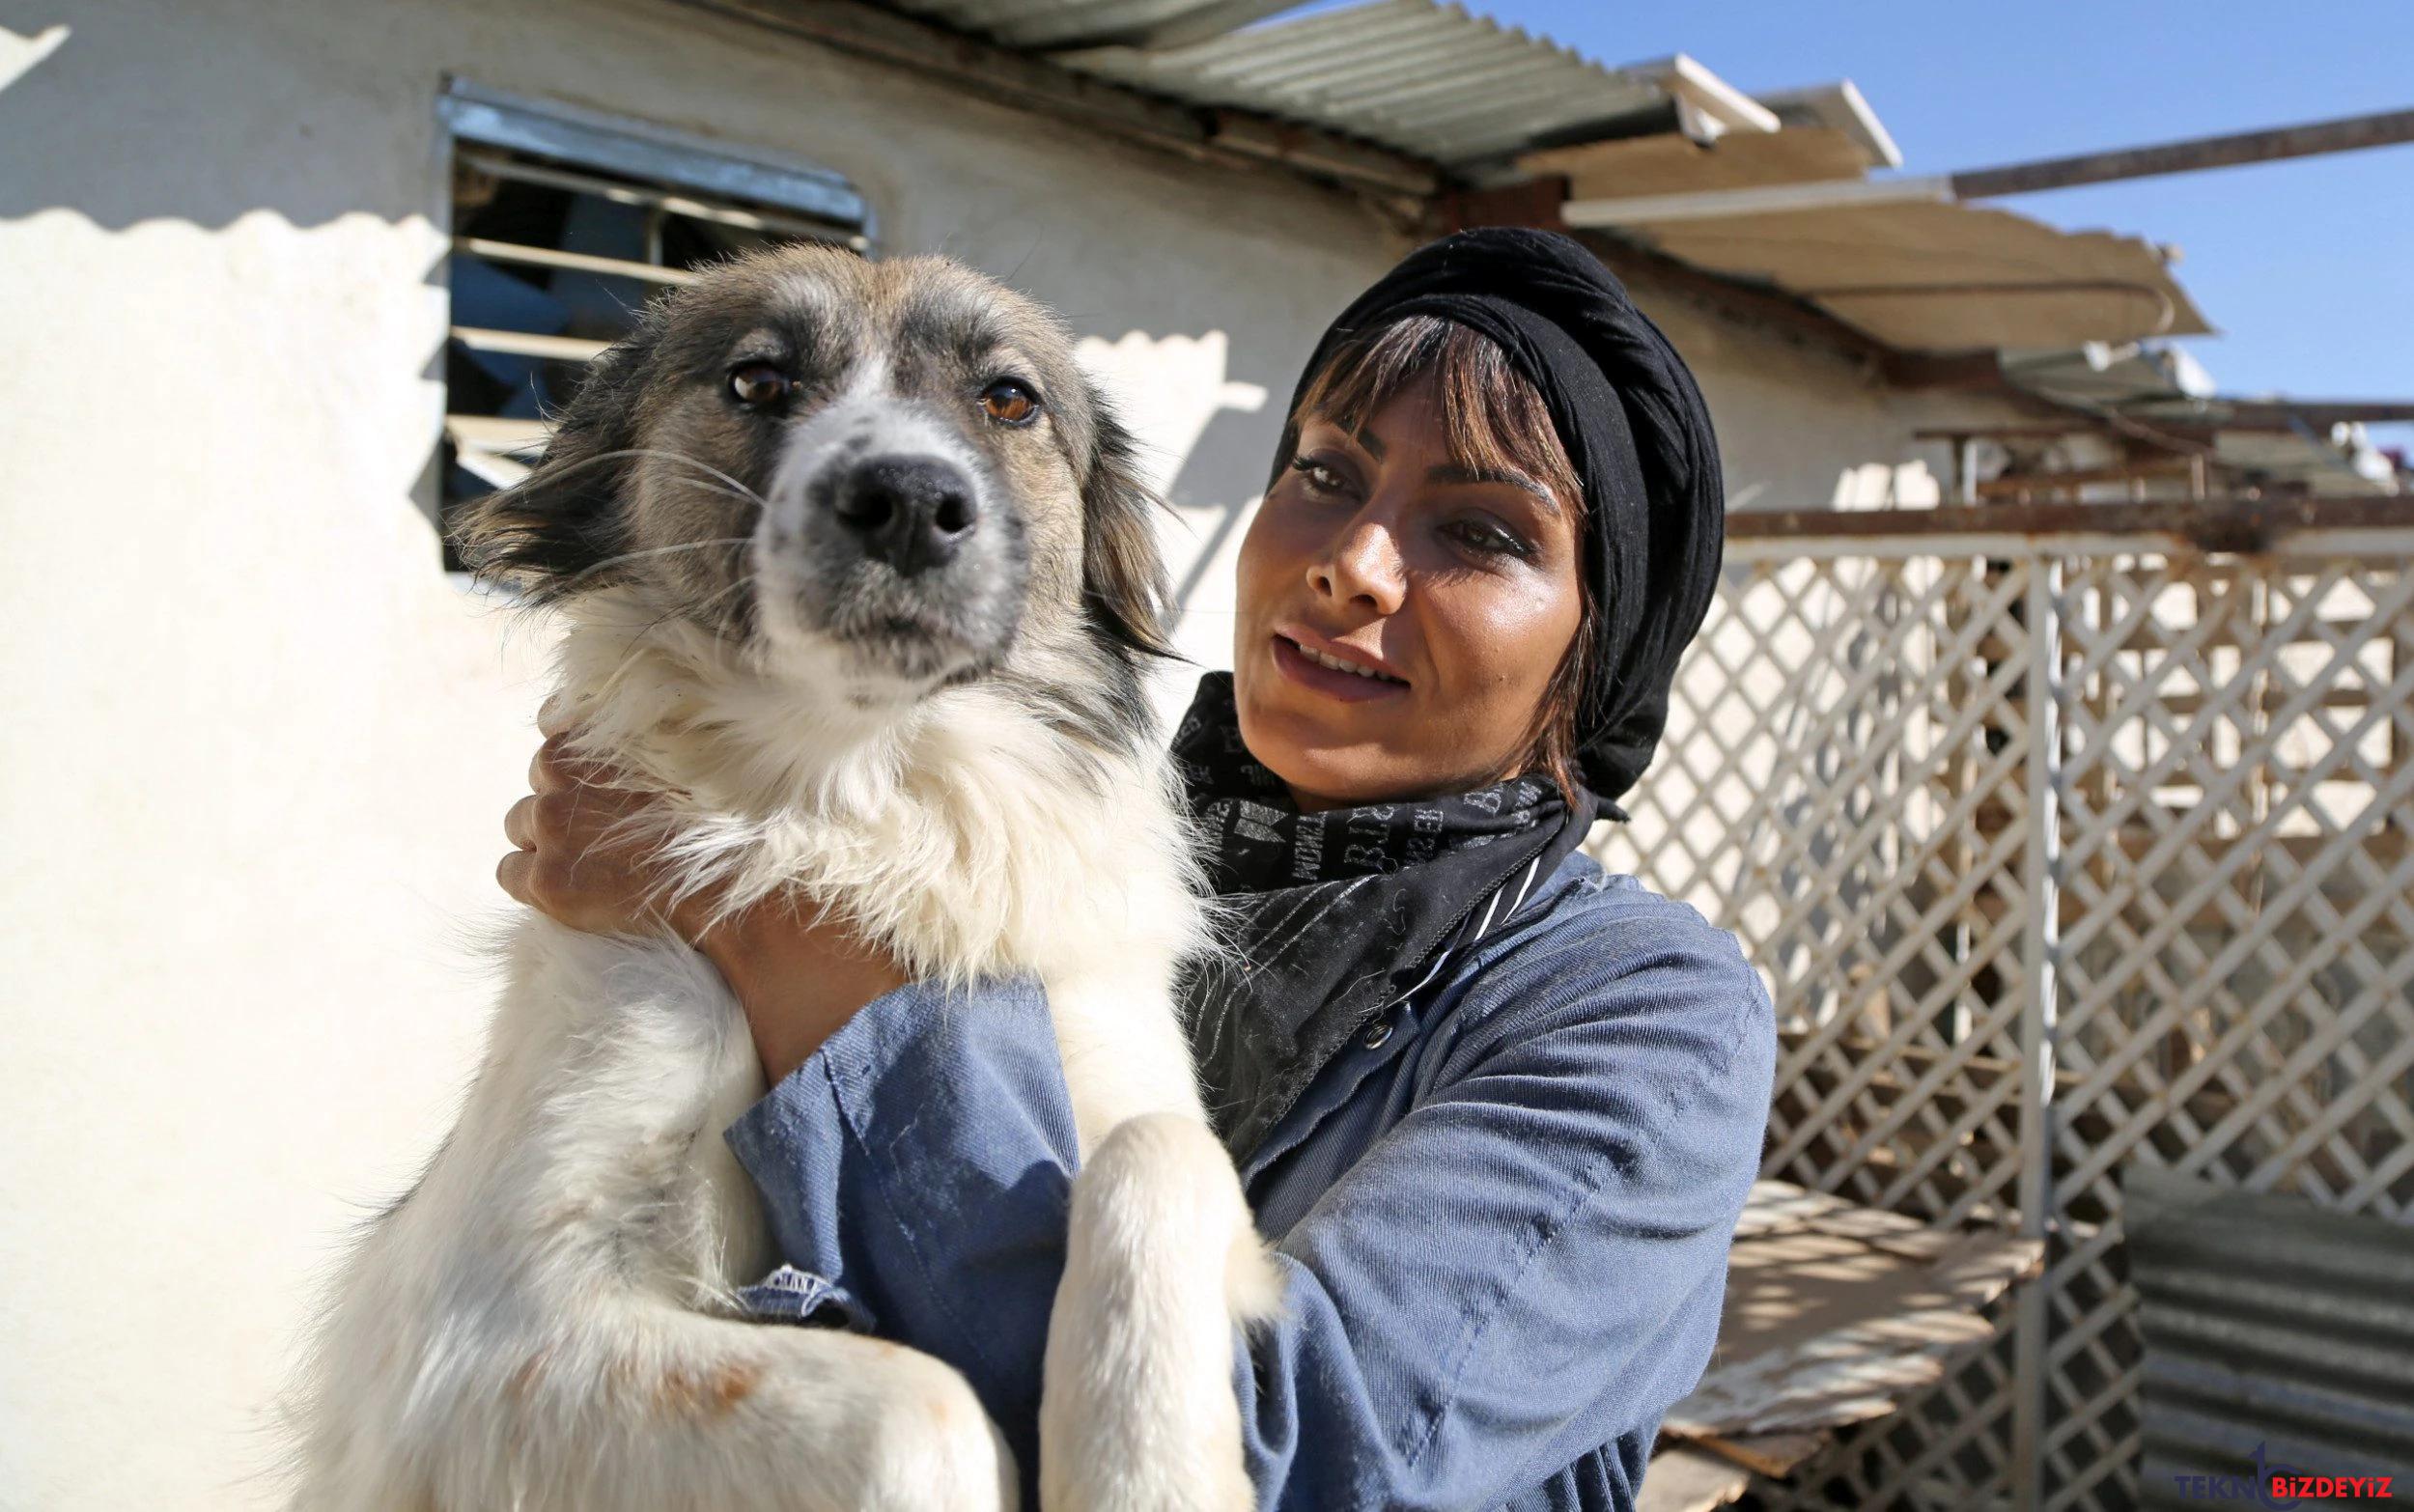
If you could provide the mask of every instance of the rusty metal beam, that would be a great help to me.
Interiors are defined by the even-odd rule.
[[[1498,188],[1454,190],[1438,195],[1429,207],[1428,233],[1435,236],[1485,226],[1517,226],[1567,232],[1558,210],[1566,200],[1570,182],[1565,176],[1548,175],[1525,180]]]
[[[1948,178],[1953,196],[1964,201],[2375,148],[2414,142],[2414,108],[2280,127],[1952,173]]]
[[[2414,109],[1939,175],[1903,176],[1878,180],[1838,180],[1571,201],[1561,211],[1571,225],[1605,228],[1880,205],[1957,202],[2388,146],[2414,141]]]
[[[2202,412],[2163,415],[2147,412],[2137,416],[2156,423],[2186,424],[2216,429],[2294,432],[2304,425],[2323,430],[2335,424],[2375,424],[2414,422],[2414,401],[2243,400],[2219,398],[2203,401]]]
[[[2091,419],[2074,419],[2066,422],[2013,425],[1983,423],[1953,427],[1936,427],[1917,429],[1912,434],[1913,439],[1924,441],[1994,440],[1998,441],[2052,439],[2083,434],[2101,434],[2108,429],[2102,422]]]
[[[2262,552],[2292,533],[2320,530],[2414,529],[2414,494],[2349,498],[2224,498],[2129,503],[2057,503],[1943,506],[1929,509],[1739,511],[1726,515],[1726,536],[1734,540],[2003,535],[2166,536],[2209,551]]]
[[[1975,490],[1979,499],[2009,498],[2054,492],[2091,484],[2139,481],[2148,479],[2190,476],[2199,460],[2191,457],[2169,456],[2108,466],[2061,471],[2007,474],[1978,482]]]

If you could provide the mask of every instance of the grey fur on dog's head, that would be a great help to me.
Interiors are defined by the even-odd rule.
[[[1136,723],[1138,658],[1167,653],[1168,582],[1153,540],[1155,498],[1136,471],[1133,441],[1076,363],[1068,333],[1041,307],[955,263],[926,256],[872,264],[831,247],[797,246],[738,259],[655,302],[632,334],[597,359],[530,478],[476,505],[458,535],[472,567],[547,602],[611,587],[651,612],[684,618],[767,657],[799,642],[842,654],[845,666],[911,692],[977,677],[1018,680],[1018,663],[1059,665],[1066,653],[1105,674],[1115,726]],[[959,480],[977,517],[939,564],[881,557],[833,513],[833,501],[866,462],[895,456]],[[1038,397],[1037,414],[1020,425],[1000,424],[984,406],[984,393],[1002,379],[1024,384]],[[767,365],[793,386],[776,406],[741,402],[732,376]]]

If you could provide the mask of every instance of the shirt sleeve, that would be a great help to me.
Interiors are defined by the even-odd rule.
[[[1044,992],[1035,978],[1022,975],[949,994],[926,984],[910,984],[875,999],[726,1131],[725,1140],[759,1190],[782,1268],[744,1296],[758,1316],[838,1324],[916,1347],[957,1367],[1008,1439],[1029,1493],[1035,1485],[1038,1404],[1048,1318],[1061,1270],[1078,1143]]]
[[[1237,1346],[1235,1373],[1250,1471],[1264,1508],[1494,1506],[1632,1430],[1648,1431],[1699,1376],[1715,1335],[1728,1241],[1757,1159],[1774,1049],[1766,999],[1729,937],[1694,925],[1618,930],[1614,948],[1591,930],[1513,955],[1480,974],[1449,1017],[1450,1040],[1418,1105],[1343,1175],[1277,1246],[1286,1314]],[[1076,1141],[1043,993],[1026,978],[950,999],[912,986],[877,1000],[730,1129],[729,1142],[761,1190],[794,1288],[828,1299],[838,1317],[943,1358],[966,1373],[1034,1482],[1040,1364],[1062,1251]]]
[[[1767,1114],[1775,1031],[1765,994],[1729,937],[1671,911],[1607,931],[1563,930],[1484,970],[1449,1016],[1450,1038],[1425,1097],[1326,1191],[1281,1242],[1289,1319],[1258,1343],[1251,1368],[1238,1374],[1254,1476],[1268,1507],[1495,1507],[1593,1451],[1621,1441],[1647,1446],[1664,1412],[1695,1386],[1715,1342],[1732,1230],[1756,1168]],[[1643,1466],[1617,1466],[1632,1492]]]

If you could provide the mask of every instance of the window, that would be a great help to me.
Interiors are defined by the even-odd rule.
[[[455,82],[438,106],[452,140],[451,323],[445,355],[446,410],[441,466],[443,524],[464,503],[523,478],[545,443],[548,422],[574,392],[588,361],[630,329],[645,302],[663,289],[692,280],[696,267],[751,248],[808,238],[871,251],[872,218],[859,194],[842,179],[820,170],[738,156],[708,141],[600,117],[572,107],[514,100]]]

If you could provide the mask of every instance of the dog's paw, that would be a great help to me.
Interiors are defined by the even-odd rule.
[[[1283,1278],[1256,1230],[1237,1173],[1226,1151],[1204,1125],[1179,1114],[1154,1113],[1129,1119],[1110,1132],[1080,1174],[1073,1199],[1074,1246],[1087,1251],[1112,1237],[1149,1251],[1126,1257],[1136,1270],[1160,1271],[1199,1266],[1219,1269],[1227,1308],[1234,1321],[1252,1325],[1280,1315]]]
[[[859,1498],[850,1503],[868,1512],[1018,1512],[1016,1462],[1001,1436],[962,1376],[941,1362],[900,1348],[884,1367],[883,1407],[863,1436]]]

